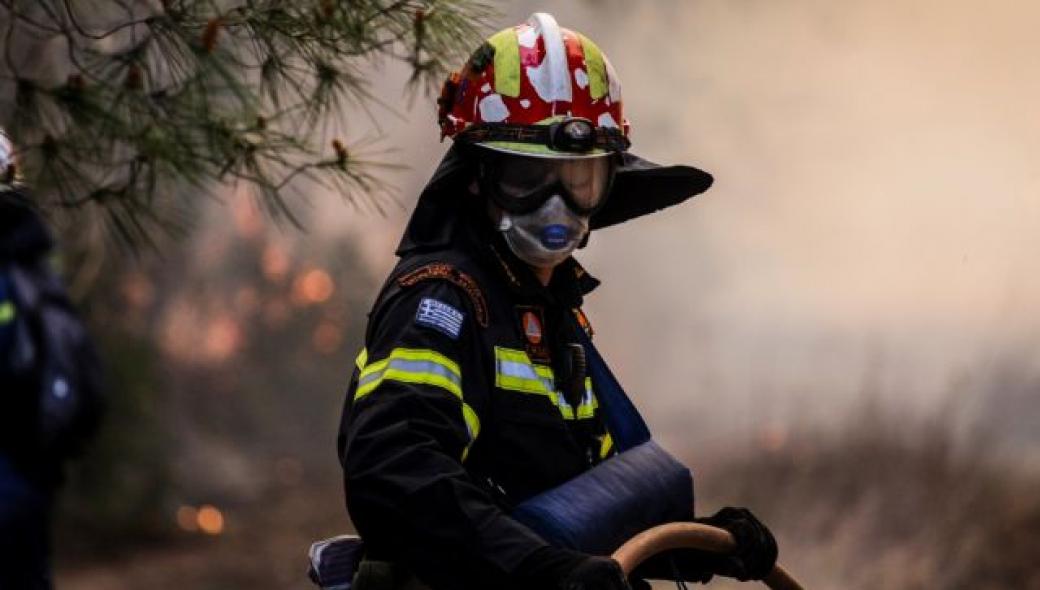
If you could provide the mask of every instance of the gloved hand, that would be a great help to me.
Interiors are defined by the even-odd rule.
[[[588,556],[585,560],[578,564],[562,581],[560,585],[561,590],[632,590],[619,564],[614,560],[608,557]]]
[[[719,556],[712,560],[711,569],[717,574],[735,578],[741,581],[760,580],[771,572],[776,562],[778,554],[777,544],[769,529],[748,510],[743,508],[725,507],[710,517],[695,519],[695,521],[725,529],[735,537],[737,549],[729,555]]]
[[[545,546],[535,551],[524,560],[515,577],[519,587],[560,590],[634,590],[628,583],[620,566],[616,561],[607,557],[599,557],[567,549]]]

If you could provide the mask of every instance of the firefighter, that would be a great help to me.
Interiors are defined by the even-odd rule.
[[[103,407],[100,363],[82,321],[66,295],[63,283],[49,265],[53,241],[25,186],[20,182],[12,144],[0,128],[0,589],[46,590],[52,587],[50,528],[56,494],[62,480],[62,468],[66,461],[80,453],[98,425]]]
[[[439,101],[441,134],[454,142],[422,194],[396,253],[400,258],[375,302],[347,395],[338,442],[349,513],[365,543],[366,557],[355,580],[358,590],[432,587],[436,590],[483,588],[621,589],[630,587],[616,561],[554,547],[508,515],[518,503],[580,475],[616,453],[595,390],[575,368],[571,352],[582,330],[590,338],[593,330],[582,310],[583,299],[599,284],[570,254],[587,242],[591,231],[677,204],[709,188],[712,176],[690,166],[659,166],[628,153],[629,125],[623,114],[620,82],[608,59],[589,38],[559,26],[549,14],[535,13],[526,23],[493,34],[445,84]],[[745,579],[761,579],[776,562],[776,545],[767,529],[745,510],[725,509],[710,522],[734,531],[739,548],[734,557],[718,558],[688,554],[677,560],[685,579],[705,581],[717,572]]]

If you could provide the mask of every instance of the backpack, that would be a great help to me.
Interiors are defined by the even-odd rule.
[[[14,441],[18,452],[42,458],[59,459],[76,454],[96,428],[103,409],[100,362],[90,341],[86,329],[67,296],[60,278],[43,264],[0,264],[0,383],[14,385],[0,388],[0,413],[15,411],[22,415],[8,415],[12,421],[21,421],[18,429],[27,440]]]

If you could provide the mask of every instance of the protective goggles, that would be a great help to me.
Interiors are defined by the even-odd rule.
[[[617,165],[618,158],[614,155],[585,158],[551,158],[504,153],[485,150],[480,159],[479,180],[482,189],[504,210],[516,214],[528,213],[537,209],[555,195],[560,195],[574,212],[583,215],[592,215],[603,206],[609,193]]]

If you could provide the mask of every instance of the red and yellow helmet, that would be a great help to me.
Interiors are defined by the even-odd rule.
[[[489,38],[476,50],[461,70],[450,75],[443,87],[439,102],[439,120],[442,136],[503,151],[525,155],[568,158],[596,156],[628,149],[629,124],[624,117],[620,82],[608,59],[596,44],[580,33],[560,27],[550,14],[536,12],[525,23],[500,31]]]

